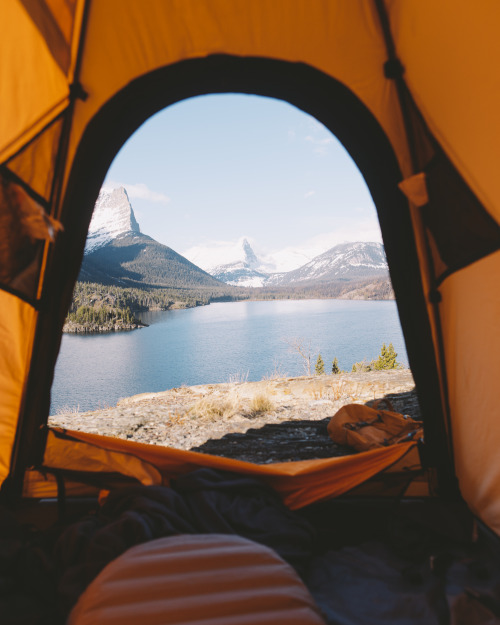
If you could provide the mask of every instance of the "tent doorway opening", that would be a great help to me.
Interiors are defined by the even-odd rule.
[[[323,124],[285,102],[257,96],[220,94],[188,99],[154,115],[129,139],[111,165],[97,201],[72,302],[52,390],[51,424],[135,440],[225,454],[228,446],[243,460],[255,457],[241,435],[250,429],[253,436],[270,438],[265,426],[283,424],[276,436],[285,440],[291,429],[289,447],[295,447],[301,431],[311,451],[272,449],[273,435],[259,455],[260,461],[302,459],[336,452],[326,434],[326,422],[343,403],[370,401],[391,393],[399,411],[419,415],[375,208],[367,184],[346,150]],[[234,434],[221,448],[206,440],[219,438]],[[138,320],[150,327],[129,331]],[[394,355],[382,357],[382,347]]]
[[[345,85],[306,64],[251,57],[240,58],[227,55],[214,55],[204,58],[187,60],[155,70],[132,81],[106,102],[87,125],[74,156],[64,192],[60,215],[65,227],[65,236],[61,238],[50,260],[53,270],[47,283],[47,303],[37,327],[37,339],[32,360],[32,369],[37,375],[30,376],[24,409],[24,427],[16,442],[13,458],[13,480],[20,478],[25,467],[33,465],[44,451],[45,439],[40,426],[45,420],[50,408],[50,389],[60,344],[62,323],[70,305],[74,285],[77,279],[93,208],[108,169],[120,148],[136,129],[153,115],[168,106],[198,95],[229,93],[260,95],[286,101],[314,117],[340,140],[360,169],[376,206],[411,368],[414,373],[424,420],[429,415],[429,422],[425,424],[428,449],[444,443],[446,434],[437,416],[442,410],[434,350],[407,199],[397,187],[402,177],[395,154],[386,134],[370,111]],[[443,458],[430,452],[438,466]]]

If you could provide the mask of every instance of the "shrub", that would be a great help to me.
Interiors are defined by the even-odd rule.
[[[352,365],[352,372],[367,372],[372,371],[372,367],[370,362],[369,364],[366,359],[363,359],[363,361],[357,362]]]
[[[267,395],[263,394],[256,394],[252,399],[250,405],[251,410],[252,414],[258,414],[268,412],[274,410],[274,404]]]

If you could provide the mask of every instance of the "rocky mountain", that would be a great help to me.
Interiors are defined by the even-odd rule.
[[[291,271],[276,273],[271,272],[263,260],[258,258],[247,239],[241,239],[236,245],[224,251],[227,262],[218,264],[210,263],[211,258],[208,253],[201,260],[204,269],[219,280],[229,284],[248,287],[281,287],[344,282],[365,282],[384,278],[388,279],[388,268],[382,243],[372,242],[359,242],[339,244],[310,260],[296,269]],[[218,257],[216,249],[212,258]]]
[[[87,237],[85,249],[85,256],[109,243],[118,236],[128,233],[140,233],[140,228],[135,216],[126,191],[124,187],[120,187],[109,191],[101,190],[95,205]]]
[[[388,268],[382,243],[370,242],[355,242],[353,243],[344,243],[337,245],[316,257],[301,267],[289,272],[271,275],[266,282],[266,286],[284,286],[308,283],[318,283],[348,281],[363,281],[388,277]]]
[[[219,288],[225,286],[219,281],[170,248],[141,233],[125,188],[121,187],[108,192],[102,191],[97,200],[89,230],[85,252],[78,280],[112,285],[129,286],[149,286],[182,288],[202,287]]]
[[[239,241],[234,251],[236,256],[235,260],[231,262],[220,264],[210,267],[209,273],[217,279],[228,284],[240,286],[253,287],[261,287],[267,280],[270,275],[262,270],[262,264],[256,255],[247,239],[245,238]]]

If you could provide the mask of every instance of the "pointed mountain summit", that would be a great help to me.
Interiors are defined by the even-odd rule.
[[[242,242],[242,248],[244,252],[245,256],[245,261],[251,268],[255,268],[259,266],[259,261],[255,253],[247,239],[245,238]]]
[[[146,286],[182,288],[204,287],[217,288],[223,286],[219,281],[170,248],[141,233],[126,191],[123,187],[109,191],[101,191],[98,197],[89,229],[79,280],[119,286]]]
[[[89,228],[85,250],[86,255],[105,245],[114,239],[121,235],[131,233],[140,233],[140,229],[127,193],[124,187],[120,187],[109,191],[101,190],[95,205],[91,222]]]
[[[256,255],[247,239],[243,237],[232,251],[234,259],[226,263],[213,266],[209,269],[209,273],[216,278],[221,281],[231,285],[250,287],[260,287],[267,281],[269,274],[261,270],[261,262]]]

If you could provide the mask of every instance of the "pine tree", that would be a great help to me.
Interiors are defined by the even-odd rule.
[[[377,360],[372,361],[371,365],[373,369],[377,370],[388,369],[395,369],[400,368],[401,364],[396,361],[397,354],[392,343],[387,347],[385,343],[381,347],[381,352]]]
[[[337,357],[335,357],[332,363],[332,374],[340,374],[341,371],[339,365]]]
[[[385,355],[386,363],[386,367],[384,368],[391,369],[395,369],[400,367],[400,364],[396,361],[397,354],[392,343],[390,343],[386,351],[386,357]]]
[[[324,375],[325,373],[324,362],[320,353],[316,362],[315,369],[315,371],[317,375]]]

